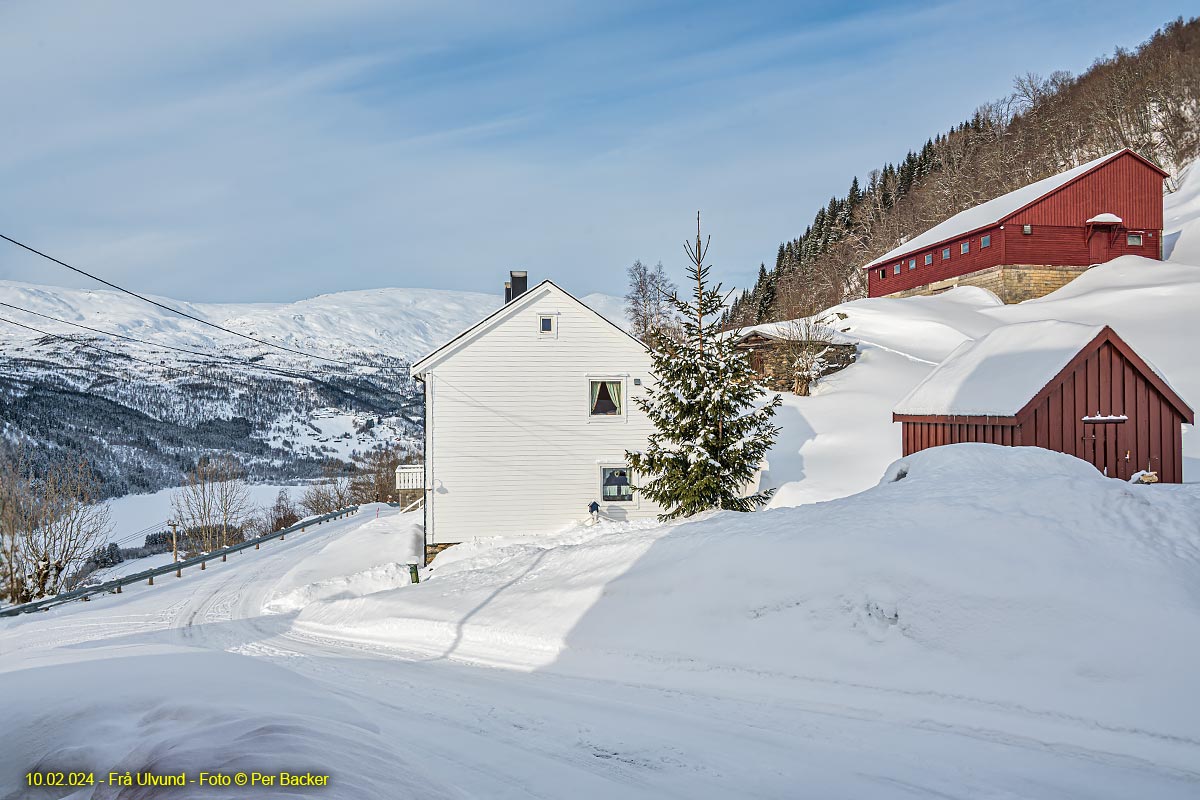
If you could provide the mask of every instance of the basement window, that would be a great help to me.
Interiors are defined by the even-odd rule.
[[[950,248],[944,248],[942,251],[942,260],[949,260],[951,257],[951,252]]]
[[[589,384],[590,396],[590,417],[614,417],[623,415],[622,400],[622,382],[618,380],[590,380]]]
[[[633,498],[633,489],[629,477],[629,469],[625,466],[618,467],[602,467],[601,472],[601,489],[603,502],[607,503],[618,502],[631,502]]]
[[[1139,233],[1131,233],[1127,235],[1127,245],[1139,247],[1143,245],[1143,236]]]
[[[911,270],[916,268],[916,259],[914,258],[910,258],[908,264],[908,268]]]
[[[986,248],[990,246],[990,235],[985,235],[981,237],[980,244],[980,249]]]
[[[960,244],[960,254],[966,254],[970,252],[970,245],[969,241],[965,241]]]
[[[924,255],[924,263],[927,267],[933,263],[933,254],[932,253]]]

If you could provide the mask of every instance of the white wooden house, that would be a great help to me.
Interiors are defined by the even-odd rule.
[[[588,507],[595,500],[603,517],[619,520],[655,516],[662,509],[631,489],[626,450],[642,450],[653,427],[634,403],[650,380],[650,358],[644,346],[627,332],[547,279],[526,292],[524,273],[514,273],[502,308],[412,365],[412,375],[425,384],[425,529],[427,558],[451,544],[479,537],[518,533],[549,533],[589,516]]]

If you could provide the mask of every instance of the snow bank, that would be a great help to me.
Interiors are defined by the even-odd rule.
[[[362,713],[304,677],[259,659],[145,643],[138,647],[116,646],[56,650],[35,658],[6,659],[0,677],[4,687],[4,721],[10,734],[0,752],[0,786],[15,788],[9,797],[34,796],[22,789],[28,771],[95,772],[98,780],[113,772],[199,775],[201,771],[233,774],[244,771],[330,774],[329,788],[299,790],[265,790],[271,796],[320,796],[390,800],[399,797],[448,797],[452,795],[394,752],[373,724],[364,722]],[[240,790],[191,786],[185,789],[146,789],[97,786],[72,796],[118,797],[183,796],[193,800],[265,793],[263,788]],[[83,704],[73,687],[86,687],[88,703]]]
[[[298,561],[274,586],[263,608],[269,613],[283,613],[297,610],[314,601],[358,596],[409,585],[409,564],[420,564],[423,559],[422,515],[418,513],[398,514],[394,508],[380,504],[368,504],[360,508],[359,515],[368,521],[334,539],[317,552]]]
[[[587,540],[547,547],[524,544],[471,551],[418,587],[308,605],[293,623],[303,631],[520,669],[540,669],[596,677],[650,680],[660,672],[747,690],[765,680],[777,693],[798,682],[860,685],[891,693],[950,695],[982,704],[1076,717],[1094,725],[1139,728],[1161,735],[1200,739],[1200,697],[1190,690],[1200,650],[1200,492],[1196,487],[1140,487],[1106,479],[1082,461],[1040,449],[958,445],[923,452],[892,465],[885,481],[867,492],[837,501],[743,515],[726,513],[674,526],[597,533]]]

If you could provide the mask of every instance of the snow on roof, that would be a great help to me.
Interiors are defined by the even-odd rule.
[[[829,325],[814,322],[811,328],[806,327],[802,320],[789,321],[760,324],[739,329],[735,332],[739,341],[755,333],[774,339],[787,339],[798,338],[808,335],[815,337],[821,337],[830,344],[857,344],[858,340]]]
[[[894,408],[896,414],[912,415],[1014,416],[1043,388],[1089,343],[1104,330],[1104,326],[1047,320],[1001,326],[976,341],[965,342],[956,349]]]
[[[1123,221],[1118,215],[1106,212],[1097,215],[1085,221],[1088,224],[1096,223],[1105,224],[1119,224]]]
[[[988,225],[999,222],[1035,200],[1058,189],[1105,162],[1126,152],[1122,150],[1114,152],[1061,173],[1033,183],[961,212],[895,248],[864,266],[863,269],[868,269],[914,251],[928,247]]]

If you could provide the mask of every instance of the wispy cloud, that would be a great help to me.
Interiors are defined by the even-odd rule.
[[[505,270],[519,265],[583,291],[620,291],[623,267],[636,257],[680,265],[679,245],[698,207],[714,235],[713,255],[723,280],[742,284],[853,175],[897,157],[1005,89],[1013,73],[1081,68],[1116,44],[1133,45],[1174,13],[1165,3],[1121,4],[1099,0],[1082,16],[1071,4],[1020,2],[1001,15],[984,3],[867,3],[848,10],[806,3],[622,3],[500,4],[340,0],[234,3],[80,2],[0,5],[0,228],[148,291],[198,300],[291,299],[337,289],[411,285],[492,290]],[[16,251],[0,250],[0,278],[70,284],[69,275]]]

